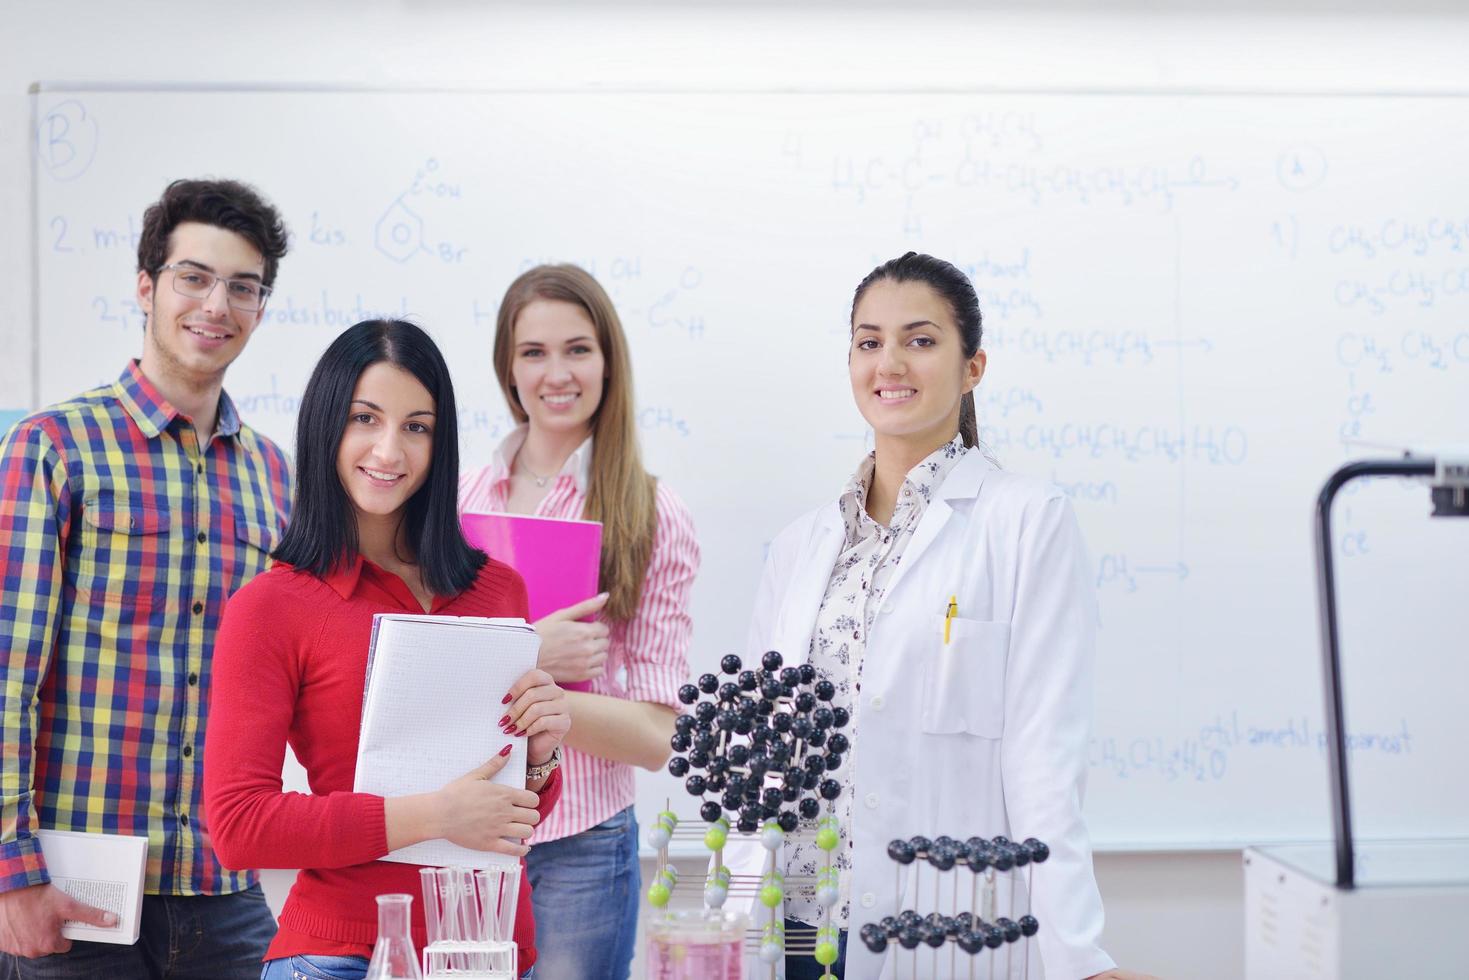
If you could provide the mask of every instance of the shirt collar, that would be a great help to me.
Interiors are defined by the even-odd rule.
[[[966,452],[961,436],[956,435],[952,440],[938,448],[913,467],[905,476],[903,489],[912,492],[899,498],[899,505],[894,514],[894,524],[898,524],[906,509],[903,505],[905,498],[917,505],[926,506],[937,488]],[[875,468],[875,451],[868,453],[846,485],[839,499],[840,509],[849,531],[855,531],[862,526],[864,520],[871,521],[865,510],[865,503]]]
[[[528,425],[522,424],[514,429],[501,443],[493,454],[490,466],[492,484],[508,483],[512,474],[512,468],[515,457],[523,445],[528,431]],[[578,492],[587,495],[590,477],[593,441],[590,435],[568,458],[555,476],[570,475]]]
[[[349,562],[344,563],[322,577],[323,581],[344,600],[350,600],[362,590],[366,590],[379,599],[386,598],[398,604],[404,612],[423,614],[423,610],[417,599],[402,578],[382,568],[359,554]],[[430,612],[436,613],[456,597],[435,595]]]
[[[125,409],[147,438],[154,438],[167,428],[181,414],[142,372],[139,362],[131,359],[113,387]],[[221,391],[216,424],[215,435],[230,437],[238,434],[241,424],[237,410],[227,393]]]

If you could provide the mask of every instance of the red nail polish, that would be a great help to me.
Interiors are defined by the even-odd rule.
[[[522,729],[514,732],[514,737],[521,737],[526,734],[526,730]]]
[[[512,694],[507,693],[502,700],[502,704],[509,704],[512,700]]]
[[[510,719],[509,714],[502,716],[502,717],[497,724],[502,728],[506,726]]]
[[[506,744],[499,754],[501,756],[508,756],[512,750],[514,744]]]

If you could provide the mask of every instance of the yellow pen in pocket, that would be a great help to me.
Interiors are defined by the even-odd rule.
[[[950,641],[950,633],[952,620],[957,616],[957,605],[956,596],[951,595],[949,599],[944,624],[944,642],[947,646]]]

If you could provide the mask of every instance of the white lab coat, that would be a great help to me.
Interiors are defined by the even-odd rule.
[[[924,866],[921,897],[913,895],[913,867],[905,868],[906,894],[895,902],[897,865],[885,854],[890,840],[914,836],[1039,838],[1051,847],[1050,859],[1033,869],[1032,912],[1040,921],[1027,976],[1066,980],[1090,976],[1116,965],[1098,945],[1104,913],[1093,874],[1090,844],[1081,813],[1092,705],[1097,600],[1083,540],[1068,500],[1051,484],[1002,471],[972,449],[953,468],[932,498],[894,573],[866,644],[853,752],[853,871],[846,976],[851,980],[909,977],[915,954],[893,947],[880,957],[869,952],[856,934],[862,925],[909,908],[933,912],[935,870]],[[748,653],[779,649],[791,663],[805,662],[820,603],[845,535],[835,500],[789,525],[771,544],[753,614]],[[926,977],[949,976],[949,948],[936,957],[921,945],[916,974]],[[948,911],[954,874],[967,897],[973,873],[962,868],[945,874],[939,911]],[[948,645],[942,639],[949,596],[958,597]],[[1003,975],[1003,948],[992,975],[981,953],[978,977]],[[957,953],[958,976],[968,976],[969,956]],[[1011,976],[1026,975],[1019,955],[1012,957]],[[1025,911],[1023,873],[1018,911]]]

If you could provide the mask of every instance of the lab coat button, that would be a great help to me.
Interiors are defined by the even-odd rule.
[[[884,700],[881,695],[876,695],[871,698],[870,704],[871,708],[876,711],[881,711],[884,706]]]
[[[879,805],[879,796],[875,793],[869,793],[865,798],[865,804],[870,809],[876,809]]]
[[[890,602],[885,604],[881,607],[880,612],[885,615],[888,615],[894,612],[895,607],[893,603]]]
[[[863,894],[860,900],[862,907],[870,909],[875,906],[875,896],[869,892]]]

